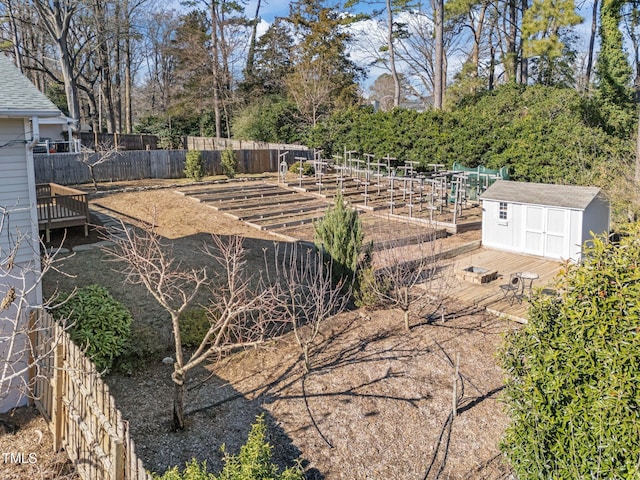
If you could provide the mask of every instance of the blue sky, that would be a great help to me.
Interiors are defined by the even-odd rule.
[[[261,0],[260,16],[269,23],[272,23],[273,19],[278,16],[288,16],[289,10],[289,2],[278,0]],[[257,0],[250,0],[245,8],[246,15],[252,18],[255,13],[257,2]]]
[[[269,23],[271,23],[275,17],[284,17],[289,15],[289,4],[292,2],[281,0],[262,0],[261,4],[260,13],[261,18],[265,20]],[[245,9],[247,16],[252,17],[255,13],[257,2],[257,0],[249,0]],[[367,7],[366,2],[353,10],[358,11],[369,11],[372,9]],[[332,5],[332,2],[327,2],[327,5]],[[380,4],[384,3],[380,0]]]

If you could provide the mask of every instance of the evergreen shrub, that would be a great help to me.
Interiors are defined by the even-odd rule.
[[[302,174],[305,176],[310,176],[315,174],[315,170],[313,165],[308,162],[302,162],[302,169],[303,167]],[[299,169],[301,162],[297,161],[289,166],[289,171],[297,175],[301,174]]]
[[[317,247],[332,259],[333,263],[332,273],[335,281],[352,282],[357,268],[362,248],[362,244],[364,235],[361,221],[357,211],[349,206],[340,193],[334,197],[334,206],[327,209],[324,217],[314,225],[314,240]]]
[[[201,309],[195,309],[182,312],[179,318],[180,334],[183,345],[189,347],[196,347],[200,345],[211,325],[205,310]]]
[[[286,469],[281,472],[278,466],[272,462],[272,454],[273,446],[269,444],[266,438],[267,429],[263,413],[256,418],[256,423],[252,425],[247,441],[241,448],[238,455],[228,455],[223,444],[222,450],[224,454],[224,467],[218,475],[208,472],[206,462],[200,464],[194,459],[187,463],[185,468],[181,473],[176,466],[161,475],[153,474],[153,480],[303,480],[304,476],[302,469],[299,465]]]
[[[68,322],[71,339],[83,349],[99,371],[106,371],[110,370],[115,359],[124,352],[130,336],[132,317],[128,309],[121,303],[112,297],[106,288],[98,285],[90,285],[80,289],[72,295],[66,295],[61,298],[62,304],[55,310],[54,314]]]
[[[640,226],[635,224],[630,235],[615,244],[597,237],[586,250],[583,262],[578,265],[569,264],[559,278],[555,295],[538,294],[532,301],[527,326],[509,335],[501,355],[507,378],[504,398],[512,421],[502,443],[502,448],[520,480],[545,478],[564,479],[593,478],[640,479],[640,286]]]
[[[201,151],[192,150],[188,150],[186,154],[185,170],[184,171],[186,177],[191,179],[195,181],[200,181],[204,176],[205,171],[204,166],[204,162]]]
[[[233,178],[236,176],[238,167],[236,155],[233,149],[227,147],[221,154],[221,162],[223,174],[229,178]]]

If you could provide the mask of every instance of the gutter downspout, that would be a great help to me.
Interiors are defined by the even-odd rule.
[[[40,140],[39,117],[33,116],[31,117],[32,135],[32,140],[27,142],[27,149],[32,151],[35,146]]]
[[[29,181],[30,195],[32,195],[33,202],[31,206],[31,218],[35,220],[32,233],[32,239],[39,239],[39,230],[37,212],[37,201],[35,179],[35,168],[33,154],[33,149],[40,140],[39,116],[32,116],[31,121],[32,139],[26,142],[27,154],[27,169]],[[41,284],[39,282],[34,290],[35,300],[34,308],[41,308],[43,304],[43,296]],[[39,241],[33,241],[33,248],[38,259],[40,258],[40,252],[42,247]],[[36,261],[35,268],[36,277],[40,277],[40,263]]]

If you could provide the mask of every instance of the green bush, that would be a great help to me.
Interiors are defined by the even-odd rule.
[[[315,174],[315,170],[313,165],[308,162],[302,162],[302,167],[303,169],[302,174],[306,176],[310,176]],[[289,168],[289,172],[299,175],[300,173],[299,169],[301,161],[295,161]]]
[[[180,330],[180,335],[183,345],[189,347],[196,347],[200,345],[211,325],[205,310],[201,309],[183,311],[179,318]]]
[[[321,122],[308,133],[307,145],[324,149],[324,155],[342,154],[345,147],[363,153],[374,153],[379,160],[388,155],[404,160],[451,165],[456,161],[470,167],[482,165],[492,168],[510,166],[513,179],[539,182],[584,184],[593,185],[593,179],[589,174],[596,163],[609,163],[612,158],[628,160],[633,153],[634,145],[629,131],[619,135],[609,134],[603,127],[600,117],[601,105],[569,88],[546,87],[541,85],[527,86],[509,84],[461,100],[451,111],[436,111],[430,108],[423,112],[399,109],[384,112],[361,108],[339,111]]]
[[[349,282],[353,281],[362,250],[362,244],[364,235],[360,218],[357,211],[349,206],[340,193],[334,197],[334,206],[329,208],[322,219],[314,224],[314,240],[317,247],[332,259],[333,263],[332,273],[336,282],[340,281]]]
[[[157,360],[163,353],[166,340],[162,338],[158,331],[147,325],[139,325],[133,324],[131,328],[131,332],[122,352],[115,361],[113,367],[114,371],[126,374],[132,374],[152,361]]]
[[[640,335],[640,225],[635,224],[631,233],[616,245],[597,238],[587,250],[582,264],[568,266],[559,279],[555,296],[539,294],[532,301],[527,325],[521,330],[510,334],[501,356],[507,379],[504,398],[512,421],[502,443],[502,448],[520,480],[548,478],[561,479],[595,478],[620,479],[640,478]]]
[[[204,161],[202,157],[202,152],[194,150],[189,150],[186,154],[185,170],[184,171],[186,177],[191,179],[195,181],[200,181],[203,177],[205,172],[204,165]]]
[[[238,167],[237,161],[236,154],[233,149],[227,147],[221,154],[221,163],[223,174],[229,178],[233,178],[236,176]]]
[[[185,468],[181,473],[176,465],[168,470],[162,475],[152,474],[152,480],[216,480],[215,475],[207,470],[206,460],[200,465],[195,458],[185,464]]]
[[[229,455],[225,453],[224,461],[225,466],[216,480],[303,480],[303,473],[301,467],[288,468],[280,473],[278,466],[272,463],[272,446],[266,441],[266,426],[263,413],[256,418],[256,423],[252,425],[246,444],[242,446],[238,455]]]
[[[296,115],[297,109],[294,103],[277,95],[259,96],[258,98],[246,107],[234,115],[232,126],[233,138],[275,143],[294,143],[300,140],[302,126]]]
[[[379,307],[384,305],[384,297],[391,289],[390,279],[386,278],[380,278],[376,276],[374,268],[370,264],[362,267],[358,272],[356,282],[356,288],[354,288],[354,300],[357,307],[366,308],[372,308]]]
[[[85,350],[86,354],[94,363],[99,371],[108,371],[112,366],[115,359],[124,352],[130,335],[132,317],[128,309],[121,303],[114,299],[104,287],[97,285],[90,285],[78,290],[75,294],[63,296],[61,300],[65,302],[54,312],[57,316],[67,320],[70,325],[70,335],[73,341]]]
[[[207,471],[206,461],[200,464],[194,459],[188,463],[181,474],[176,466],[167,471],[161,476],[153,474],[154,480],[300,480],[304,478],[302,469],[298,466],[280,472],[278,466],[272,463],[272,446],[266,441],[266,426],[263,414],[256,418],[256,423],[252,425],[246,444],[241,447],[239,454],[235,455],[230,455],[225,452],[225,446],[221,447],[224,454],[224,467],[218,476]]]

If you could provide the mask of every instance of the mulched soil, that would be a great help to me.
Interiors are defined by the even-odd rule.
[[[181,465],[192,458],[207,460],[214,471],[221,466],[221,444],[233,453],[243,444],[256,415],[265,412],[276,459],[282,466],[301,458],[309,478],[340,479],[392,478],[396,479],[435,478],[502,479],[510,475],[497,446],[508,420],[499,401],[503,378],[495,356],[504,333],[517,326],[462,305],[448,303],[443,323],[438,304],[429,304],[412,318],[412,331],[402,329],[401,313],[392,310],[352,311],[324,323],[314,349],[312,372],[304,375],[298,346],[291,336],[263,348],[241,352],[222,360],[214,359],[189,375],[186,404],[188,428],[183,432],[170,431],[171,393],[171,367],[161,360],[171,353],[168,317],[141,287],[127,284],[101,250],[96,249],[62,257],[59,267],[66,275],[50,271],[44,281],[45,294],[94,283],[103,284],[132,311],[139,347],[149,352],[145,361],[106,378],[136,442],[138,453],[149,470],[160,472],[173,465]],[[255,272],[262,267],[264,249],[273,248],[274,237],[229,218],[168,189],[102,194],[91,200],[116,215],[148,221],[155,219],[159,233],[172,243],[177,256],[189,267],[205,264],[200,249],[211,233],[243,236],[248,253],[248,268]],[[458,415],[451,421],[453,378],[459,354]]]
[[[43,480],[57,479],[76,480],[81,478],[75,474],[72,465],[64,452],[57,454],[53,451],[52,437],[44,419],[34,407],[23,407],[4,414],[0,414],[0,452],[2,456],[0,460],[0,477],[4,480],[22,480],[26,479]]]
[[[181,465],[192,457],[204,460],[215,470],[221,467],[222,443],[233,453],[241,446],[257,414],[266,413],[276,459],[282,466],[301,458],[309,478],[326,479],[388,478],[401,479],[428,478],[503,478],[509,474],[498,451],[497,442],[508,421],[499,403],[502,375],[495,361],[495,350],[511,324],[469,309],[457,308],[448,313],[444,323],[417,319],[410,333],[403,330],[399,312],[381,310],[373,312],[348,312],[326,323],[312,357],[312,371],[305,376],[298,347],[291,337],[257,350],[249,350],[207,365],[189,377],[187,400],[187,431],[171,433],[171,367],[158,362],[130,376],[110,375],[108,381],[136,441],[138,452],[149,469],[160,472],[174,465]],[[451,422],[452,386],[458,354],[460,374],[458,381],[458,416]]]

